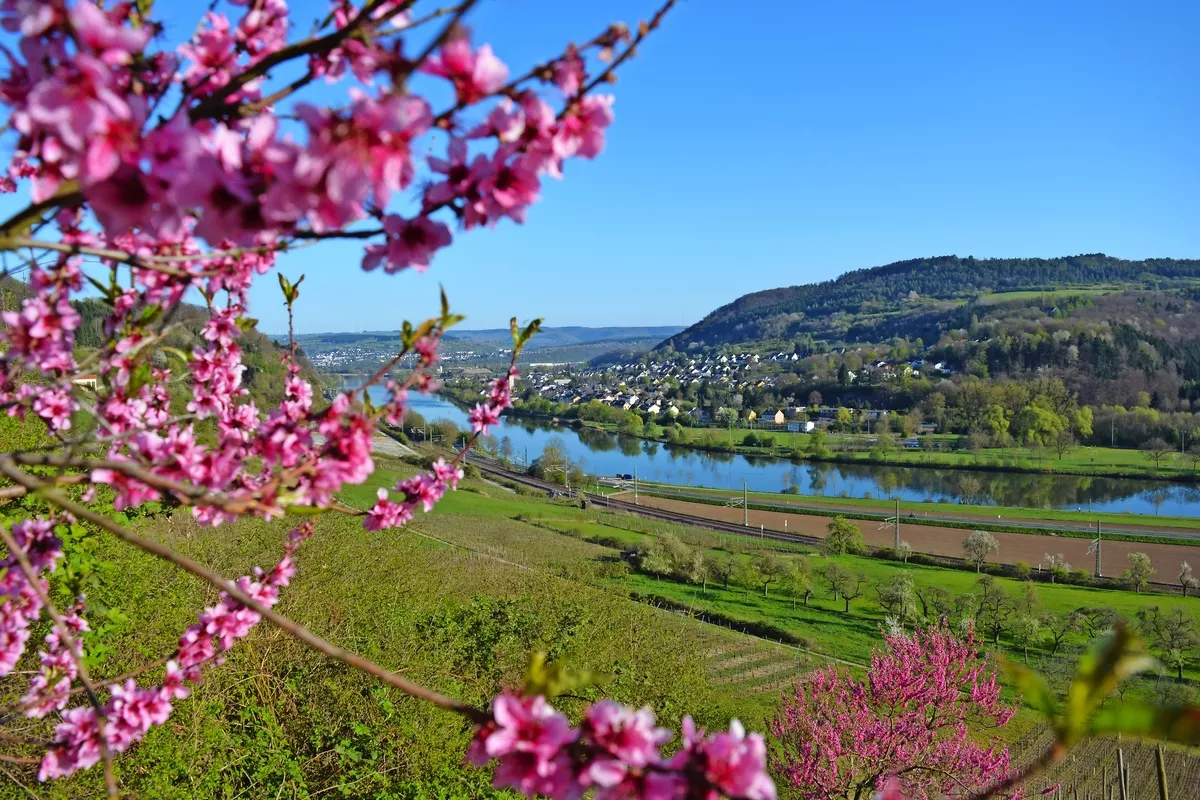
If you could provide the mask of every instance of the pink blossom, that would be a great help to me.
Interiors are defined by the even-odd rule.
[[[386,243],[382,245],[367,245],[362,263],[364,270],[371,270],[383,263],[385,272],[392,273],[411,267],[419,272],[424,272],[436,251],[450,245],[452,237],[448,227],[425,216],[419,216],[409,221],[397,215],[390,215],[384,219],[384,228],[387,235]]]
[[[605,130],[612,122],[614,118],[612,106],[614,99],[613,95],[587,95],[579,104],[578,108],[563,119],[557,132],[554,137],[554,153],[559,159],[575,156],[591,159],[596,157],[602,150],[605,142]]]
[[[571,47],[564,56],[552,65],[552,82],[568,97],[575,95],[580,89],[586,78],[586,73],[584,61],[575,48]]]
[[[508,69],[493,53],[490,46],[485,44],[473,53],[470,44],[465,38],[458,38],[445,43],[438,52],[424,63],[421,68],[424,72],[446,78],[452,82],[460,105],[470,105],[499,90],[504,84],[508,75]]]
[[[89,0],[81,0],[70,10],[70,19],[76,38],[80,45],[95,53],[106,64],[121,65],[130,63],[133,54],[141,51],[150,39],[150,31],[148,27],[135,28],[122,24],[124,14],[119,10],[114,13],[106,13]]]
[[[716,734],[704,741],[700,749],[704,757],[705,777],[717,788],[726,795],[751,800],[774,800],[776,793],[774,784],[766,773],[766,746],[761,734],[746,734],[743,727],[737,720],[732,720],[729,732]]]
[[[210,12],[205,17],[206,27],[197,31],[190,42],[179,46],[178,54],[192,63],[181,76],[191,91],[200,94],[210,93],[228,84],[235,67],[235,50],[236,42],[228,19],[223,14]]]
[[[492,405],[484,404],[477,404],[468,415],[468,420],[471,424],[473,432],[485,436],[489,433],[490,426],[499,424],[500,420],[500,410]]]
[[[411,507],[406,504],[401,504],[388,500],[388,491],[382,487],[377,490],[377,502],[368,512],[363,524],[367,530],[378,531],[393,528],[401,527],[412,519]]]
[[[810,673],[786,697],[770,729],[780,743],[778,769],[804,798],[821,798],[845,792],[847,786],[864,785],[882,789],[897,780],[904,796],[921,799],[981,789],[1007,777],[1012,771],[1009,755],[998,738],[980,741],[964,736],[970,722],[991,728],[1008,722],[1016,708],[1002,701],[995,673],[985,659],[978,657],[973,631],[961,640],[944,626],[887,637],[888,651],[874,654],[865,682],[831,669]],[[934,718],[927,716],[928,708],[940,709]]]
[[[625,779],[630,769],[640,770],[660,760],[659,748],[672,738],[671,731],[654,727],[654,714],[648,707],[636,712],[610,700],[602,700],[589,708],[585,718],[584,735],[605,754],[593,759],[584,770],[584,776],[590,784],[601,787],[613,787]]]
[[[68,431],[71,427],[71,415],[76,407],[74,400],[64,389],[53,387],[40,392],[34,400],[33,409],[49,426],[52,430],[61,431]]]

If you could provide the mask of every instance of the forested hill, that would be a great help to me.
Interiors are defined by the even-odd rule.
[[[1200,260],[1167,259],[1123,260],[1099,253],[1048,259],[980,259],[949,256],[906,260],[883,266],[849,272],[834,280],[750,293],[716,310],[697,323],[663,342],[659,347],[680,349],[791,338],[800,333],[819,333],[841,315],[861,317],[919,314],[932,311],[927,300],[970,300],[996,293],[1055,290],[1089,287],[1130,288],[1159,288],[1200,280]]]

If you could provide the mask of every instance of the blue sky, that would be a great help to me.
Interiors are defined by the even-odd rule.
[[[1126,258],[1200,256],[1200,3],[1190,0],[1144,3],[1054,0],[901,3],[768,0],[737,4],[683,0],[614,86],[616,118],[605,153],[596,162],[570,161],[564,182],[548,181],[526,224],[463,233],[425,275],[362,274],[355,244],[324,245],[285,255],[281,266],[291,277],[306,274],[296,326],[302,332],[390,329],[433,312],[440,282],[471,328],[504,325],[510,316],[544,316],[550,325],[687,324],[748,291],[829,279],[843,272],[923,255],[1049,256],[1098,251]],[[515,72],[554,53],[569,39],[583,40],[616,18],[632,23],[652,12],[655,0],[484,0],[472,18],[478,41],[488,41]],[[278,288],[273,278],[254,290],[252,313],[268,333],[285,329]],[[316,17],[324,2],[300,2],[302,20]]]

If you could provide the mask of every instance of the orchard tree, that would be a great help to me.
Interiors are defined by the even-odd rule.
[[[102,764],[107,796],[120,796],[113,759],[171,716],[172,712],[260,621],[408,695],[463,717],[478,731],[467,758],[479,766],[497,759],[494,784],[528,794],[574,797],[598,786],[622,795],[724,794],[750,798],[774,798],[762,739],[733,724],[730,731],[706,736],[685,720],[684,746],[669,761],[658,751],[671,734],[653,726],[653,715],[604,700],[579,711],[577,728],[548,701],[568,680],[559,669],[535,665],[523,690],[498,695],[486,709],[447,697],[331,643],[275,610],[297,569],[295,554],[316,531],[314,515],[352,513],[374,534],[397,529],[458,485],[464,455],[512,403],[516,356],[539,325],[513,326],[513,362],[468,415],[472,438],[454,460],[381,489],[369,510],[344,506],[337,493],[372,476],[375,427],[403,420],[410,392],[433,392],[440,341],[458,320],[444,297],[435,317],[401,326],[398,351],[361,386],[324,400],[302,376],[293,330],[303,282],[276,273],[290,323],[283,402],[264,408],[247,396],[241,336],[252,327],[251,287],[289,249],[336,240],[361,243],[361,266],[383,284],[399,273],[424,272],[459,236],[526,218],[546,179],[560,179],[574,159],[598,156],[613,116],[613,97],[598,93],[659,26],[674,0],[634,30],[615,24],[527,70],[514,72],[464,25],[475,0],[435,9],[406,0],[334,0],[325,13],[291,16],[286,0],[213,0],[195,25],[184,19],[185,3],[30,0],[0,4],[9,70],[0,82],[10,163],[0,190],[17,194],[16,212],[0,223],[0,249],[29,283],[19,310],[4,312],[0,346],[0,406],[11,417],[40,419],[53,431],[55,445],[0,453],[6,502],[28,502],[26,517],[0,527],[5,556],[0,564],[0,672],[6,697],[22,697],[3,717],[37,753],[42,782]],[[85,635],[101,610],[51,592],[50,575],[65,560],[62,533],[69,524],[85,525],[122,545],[163,558],[215,588],[216,598],[181,635],[178,645],[116,683],[107,682]],[[233,581],[129,528],[110,512],[134,513],[153,501],[208,526],[243,518],[293,518],[278,561]],[[103,314],[87,353],[77,347],[85,285]],[[182,320],[194,311],[204,316],[202,331],[188,351],[174,346]],[[22,658],[33,633],[46,630],[37,654]],[[193,33],[176,47],[163,45],[175,31]]]
[[[910,575],[906,573],[901,573],[875,588],[879,605],[886,615],[895,619],[901,627],[915,614],[916,602],[914,583]]]
[[[792,600],[792,607],[795,611],[797,599],[802,598],[806,607],[813,592],[813,586],[811,568],[807,559],[792,559],[785,562],[785,568],[780,580],[781,588]]]
[[[900,558],[906,566],[911,555],[913,551],[911,545],[906,541],[902,540],[896,550],[896,556]]]
[[[1138,552],[1128,554],[1130,566],[1121,573],[1119,580],[1129,588],[1139,593],[1149,588],[1149,584],[1156,572],[1147,554]]]
[[[1145,453],[1146,457],[1154,461],[1156,468],[1161,468],[1163,459],[1172,455],[1175,451],[1174,446],[1159,437],[1155,437],[1148,440],[1142,444],[1140,449]]]
[[[764,597],[767,597],[770,584],[781,580],[785,573],[785,566],[782,560],[776,556],[769,554],[763,554],[754,559],[754,567],[758,574],[758,579],[762,586]]]
[[[1004,701],[994,667],[978,654],[980,648],[972,632],[960,640],[944,625],[886,637],[886,650],[875,652],[863,681],[833,667],[807,674],[783,699],[769,728],[779,744],[772,757],[775,770],[804,800],[850,799],[877,796],[918,798],[969,796],[1017,775],[1001,736],[965,737],[965,730],[990,730],[1008,724],[1018,707]]]
[[[993,535],[986,531],[974,531],[963,541],[962,545],[967,562],[974,565],[978,574],[981,570],[983,565],[987,563],[992,554],[999,550],[999,544]]]
[[[1018,610],[1018,606],[1003,588],[990,576],[984,576],[977,581],[977,602],[976,617],[981,628],[991,635],[993,645],[999,645],[1002,634],[1008,631]]]
[[[728,589],[731,578],[734,574],[738,562],[731,553],[726,552],[719,556],[712,555],[706,556],[709,571],[713,579],[721,581],[725,589]]]
[[[1200,637],[1194,617],[1186,613],[1183,609],[1177,608],[1163,613],[1157,605],[1139,610],[1137,616],[1139,630],[1154,649],[1158,650],[1160,659],[1164,664],[1176,668],[1177,680],[1182,681],[1184,667],[1200,648]]]
[[[1055,655],[1069,635],[1083,631],[1085,627],[1084,615],[1082,611],[1077,610],[1064,614],[1046,611],[1041,616],[1042,629],[1049,635],[1051,642],[1050,656]]]
[[[1188,562],[1184,561],[1181,565],[1181,569],[1178,578],[1182,591],[1184,597],[1187,597],[1189,590],[1200,588],[1200,578],[1197,578]]]
[[[826,555],[838,555],[849,554],[860,555],[866,553],[866,548],[859,525],[841,516],[836,516],[827,526],[827,534],[821,545],[822,552]]]

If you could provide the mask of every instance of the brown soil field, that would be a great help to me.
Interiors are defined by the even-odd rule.
[[[992,560],[1009,564],[1024,561],[1035,567],[1045,560],[1046,554],[1062,554],[1072,567],[1094,571],[1094,555],[1087,555],[1090,540],[1046,535],[992,532],[1000,546]],[[1189,546],[1107,540],[1103,543],[1102,575],[1114,577],[1128,566],[1127,555],[1133,552],[1146,552],[1157,572],[1155,580],[1164,583],[1174,583],[1183,562],[1188,560],[1200,562],[1200,549]],[[961,557],[963,553],[961,543],[971,531],[962,529],[907,524],[901,521],[901,538],[909,543],[915,551],[935,555]],[[753,530],[763,526],[767,529],[824,537],[829,517],[750,510],[749,525]],[[744,521],[742,509],[642,496],[641,504],[699,517],[737,523]],[[862,530],[865,541],[874,547],[891,547],[894,539],[894,528],[889,524],[883,529],[876,522],[853,520]]]

